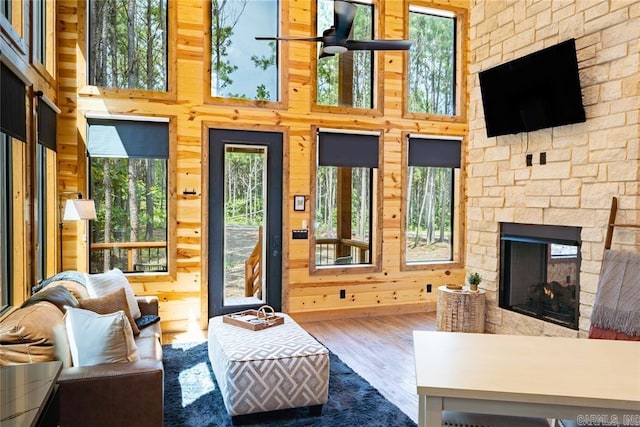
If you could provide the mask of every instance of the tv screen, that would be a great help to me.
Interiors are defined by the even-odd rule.
[[[479,78],[487,133],[488,137],[524,132],[586,121],[578,72],[575,39],[571,39],[561,43],[489,69],[479,72]]]

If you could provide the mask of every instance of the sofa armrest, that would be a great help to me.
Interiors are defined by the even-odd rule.
[[[141,312],[141,315],[159,315],[159,300],[157,296],[137,296],[136,299],[138,303],[139,308]]]
[[[161,360],[147,359],[129,363],[118,363],[81,367],[64,368],[58,380],[60,404],[60,426],[112,426],[116,425],[159,426],[163,425],[163,366]]]

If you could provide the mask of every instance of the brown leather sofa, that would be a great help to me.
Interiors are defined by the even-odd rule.
[[[148,426],[158,427],[163,425],[163,389],[164,373],[162,360],[161,331],[160,323],[156,322],[143,328],[135,339],[139,361],[63,368],[58,380],[58,392],[61,427],[88,426]],[[40,362],[56,359],[56,338],[60,336],[54,325],[62,325],[64,313],[53,302],[42,301],[17,309],[0,321],[0,365]],[[154,297],[136,297],[142,315],[158,315],[158,299]]]

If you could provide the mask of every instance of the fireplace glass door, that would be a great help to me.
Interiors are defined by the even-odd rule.
[[[499,302],[501,307],[577,330],[579,309],[580,229],[575,227],[535,226],[523,224],[501,224],[501,265]]]

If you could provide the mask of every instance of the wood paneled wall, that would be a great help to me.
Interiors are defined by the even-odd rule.
[[[86,87],[84,72],[86,55],[84,27],[86,1],[67,0],[58,2],[58,23],[59,105],[62,110],[59,122],[58,191],[85,191],[87,170],[84,135],[86,113],[151,115],[176,118],[176,131],[171,140],[176,152],[176,273],[155,281],[136,276],[131,279],[137,294],[160,295],[163,326],[166,331],[186,329],[188,320],[199,319],[202,326],[207,324],[206,226],[208,147],[207,128],[222,128],[280,130],[285,135],[283,262],[283,306],[286,311],[307,318],[330,317],[434,309],[437,285],[452,282],[462,283],[465,279],[462,264],[432,266],[420,271],[402,271],[400,238],[403,209],[401,138],[404,132],[455,135],[466,138],[468,127],[466,120],[441,120],[403,116],[406,52],[376,53],[381,72],[380,112],[359,115],[347,110],[314,108],[314,66],[316,44],[295,42],[283,43],[283,104],[267,107],[247,103],[210,99],[206,74],[208,67],[209,2],[194,0],[170,0],[170,46],[175,58],[170,77],[171,92],[164,97],[151,97],[137,91],[117,91]],[[302,221],[312,222],[311,213],[293,211],[293,194],[310,195],[311,148],[315,126],[343,129],[382,130],[384,166],[382,212],[382,264],[379,272],[346,274],[340,270],[333,275],[310,275],[309,270],[309,240],[290,240],[292,229],[300,228]],[[314,5],[311,0],[283,0],[285,22],[282,33],[294,36],[315,35]],[[379,3],[384,33],[378,37],[404,38],[408,30],[405,25],[408,3],[394,0]],[[81,238],[82,230],[65,229],[64,241],[76,242],[66,254],[73,255],[65,261],[65,268],[86,269],[86,250]],[[464,14],[462,25],[468,28],[468,1],[437,1]],[[462,112],[467,109],[465,76],[459,87],[463,99]],[[197,196],[182,196],[182,189],[196,189]],[[465,41],[462,54],[465,74],[467,57]],[[426,293],[425,283],[433,283],[433,293]],[[339,299],[339,289],[346,289],[347,299]],[[459,228],[458,236],[465,235]]]

